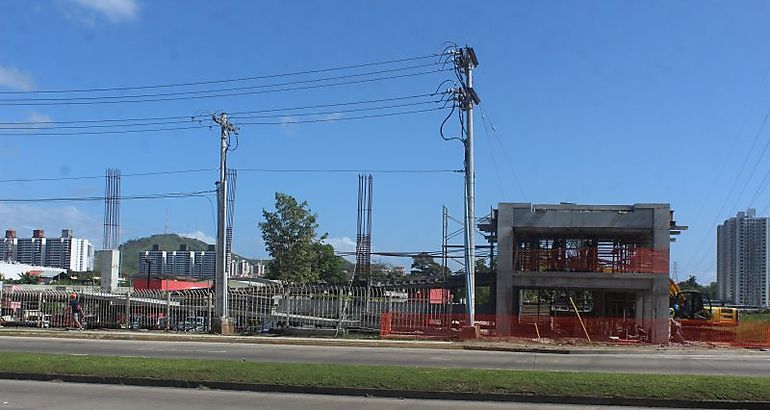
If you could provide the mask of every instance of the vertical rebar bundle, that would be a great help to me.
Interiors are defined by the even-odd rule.
[[[371,235],[372,229],[371,225],[372,213],[372,193],[373,179],[372,175],[359,175],[358,202],[357,230],[356,241],[356,262],[354,276],[357,280],[365,280],[367,284],[371,284]]]
[[[121,173],[119,169],[113,169],[111,168],[106,170],[105,181],[105,198],[103,249],[108,250],[116,250],[119,248],[120,228],[120,185]]]
[[[232,248],[233,236],[234,216],[237,170],[233,169],[228,169],[227,172],[228,176],[227,177],[228,186],[226,203],[227,207],[226,220],[226,242],[225,246],[226,256],[226,265],[229,269],[228,271],[230,276],[233,276],[232,266],[233,268],[232,259]]]

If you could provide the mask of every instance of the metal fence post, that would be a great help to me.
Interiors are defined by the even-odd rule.
[[[126,294],[125,315],[125,325],[126,329],[130,330],[130,311],[131,295],[131,291],[129,290]]]
[[[290,327],[290,309],[291,311],[290,302],[290,297],[291,291],[290,287],[286,286],[284,294],[285,302],[285,306],[286,310],[285,313],[286,321],[286,325],[285,323],[286,328]]]
[[[211,292],[208,292],[206,296],[208,311],[208,321],[207,319],[209,331],[213,330],[212,329],[212,318],[213,314],[212,309],[212,296]]]
[[[41,291],[38,295],[38,304],[37,309],[38,313],[37,317],[38,319],[38,327],[42,328],[43,326],[43,311],[42,307],[43,299],[43,292],[45,291]]]
[[[166,298],[166,315],[165,313],[166,318],[165,323],[165,331],[169,331],[170,320],[171,302],[171,291],[167,291]]]

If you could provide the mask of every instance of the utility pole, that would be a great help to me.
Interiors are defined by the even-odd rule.
[[[227,194],[227,153],[229,146],[229,134],[237,131],[236,127],[229,122],[225,112],[218,115],[212,115],[212,120],[221,127],[220,142],[220,153],[219,180],[217,184],[217,227],[216,250],[215,277],[215,317],[212,324],[212,328],[215,333],[226,334],[233,334],[233,327],[229,317],[228,300],[228,268],[226,262],[226,252],[225,248],[226,238]]]
[[[481,102],[473,87],[473,69],[479,65],[473,47],[467,47],[454,51],[454,61],[457,71],[462,73],[465,77],[461,88],[458,92],[459,109],[465,113],[466,124],[464,124],[465,132],[463,139],[465,150],[465,219],[464,223],[465,241],[466,300],[469,326],[475,326],[475,243],[474,239],[475,227],[475,179],[474,156],[473,127],[473,107]]]

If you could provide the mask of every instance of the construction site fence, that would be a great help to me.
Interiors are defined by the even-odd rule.
[[[229,313],[238,334],[254,334],[277,331],[289,327],[377,332],[384,337],[434,337],[451,339],[467,337],[470,324],[462,306],[452,305],[450,291],[439,289],[410,289],[351,286],[294,286],[272,285],[230,290],[228,294]],[[673,343],[699,343],[753,347],[770,347],[770,320],[741,320],[737,326],[715,326],[703,321],[683,321],[636,322],[633,317],[597,317],[579,307],[580,318],[573,309],[564,311],[530,310],[530,314],[511,317],[511,334],[501,334],[497,330],[497,316],[478,314],[471,337],[507,338],[513,337],[526,339],[603,342],[625,344],[650,343],[653,329],[665,329]],[[123,293],[108,293],[95,289],[81,289],[77,294],[82,310],[82,323],[88,328],[173,331],[178,332],[209,332],[215,315],[215,294],[209,289],[175,291],[153,290],[128,290]],[[46,328],[71,328],[75,326],[69,305],[72,290],[30,288],[0,287],[0,325]]]
[[[424,318],[421,317],[411,318],[409,314],[396,312],[386,315],[381,324],[381,335],[385,337],[402,338],[406,336],[419,337],[424,336],[446,338],[482,337],[502,339],[511,338],[543,342],[570,343],[599,342],[613,344],[645,344],[654,342],[652,334],[655,330],[665,329],[663,338],[674,344],[701,344],[717,346],[735,346],[753,348],[763,348],[770,347],[770,320],[742,321],[735,325],[715,325],[697,320],[646,320],[639,322],[632,318],[583,316],[579,317],[573,312],[556,312],[539,316],[511,316],[510,321],[511,333],[503,334],[497,331],[497,317],[493,315],[476,315],[474,330],[468,337],[463,331],[470,326],[467,315],[460,313],[451,314],[446,317],[433,316],[427,323],[423,320],[420,327],[411,324]]]
[[[328,328],[341,331],[356,330],[379,332],[381,315],[388,312],[395,312],[406,315],[402,325],[406,327],[436,326],[435,318],[446,317],[451,311],[447,292],[438,292],[440,296],[428,289],[408,289],[350,286],[294,286],[272,285],[229,290],[228,295],[229,315],[238,334],[253,334],[270,332],[288,327]],[[76,294],[82,308],[82,322],[85,327],[140,330],[160,330],[190,332],[209,332],[215,314],[215,294],[209,289],[173,291],[159,290],[128,290],[122,293],[109,293],[96,289],[81,288]],[[5,287],[0,289],[0,324],[6,326],[20,326],[46,328],[71,328],[75,325],[69,302],[73,290]]]

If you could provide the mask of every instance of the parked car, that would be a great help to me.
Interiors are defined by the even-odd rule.
[[[171,329],[177,331],[192,332],[206,332],[206,323],[207,321],[205,317],[199,317],[189,317],[180,322],[177,322]]]

